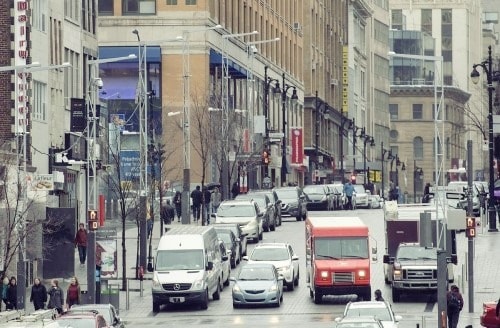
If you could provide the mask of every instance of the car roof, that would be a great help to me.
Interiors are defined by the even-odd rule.
[[[98,310],[99,309],[110,309],[112,305],[110,304],[76,304],[72,306],[71,309],[86,309],[90,310],[94,309]]]
[[[385,302],[381,301],[360,301],[358,302],[350,302],[347,306],[350,308],[358,308],[356,309],[363,308],[387,308],[388,306]]]
[[[286,243],[260,243],[256,245],[255,244],[255,248],[283,248],[288,246],[290,244]]]
[[[227,200],[223,201],[220,205],[246,205],[253,204],[253,200],[249,199],[241,199],[237,200]]]
[[[241,270],[245,268],[245,269],[250,268],[268,268],[270,267],[275,268],[274,264],[270,263],[269,263],[252,262],[245,264],[241,269]]]

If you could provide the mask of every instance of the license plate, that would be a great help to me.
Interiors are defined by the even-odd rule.
[[[171,302],[169,303],[182,303],[186,300],[185,299],[184,297],[170,297],[169,301]]]

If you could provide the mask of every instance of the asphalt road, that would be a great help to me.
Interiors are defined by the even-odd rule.
[[[210,302],[208,310],[202,310],[189,306],[173,306],[163,307],[159,313],[155,314],[151,311],[151,305],[148,298],[144,298],[144,303],[136,306],[144,307],[145,311],[135,315],[126,316],[127,327],[151,327],[167,325],[179,325],[183,327],[190,325],[206,327],[235,327],[239,326],[286,327],[294,326],[307,327],[332,327],[335,317],[340,316],[347,302],[356,299],[352,296],[332,297],[325,298],[323,304],[315,305],[309,295],[309,291],[305,281],[305,244],[304,221],[299,222],[289,218],[284,221],[282,226],[277,228],[275,232],[264,233],[264,242],[287,242],[291,244],[300,261],[300,284],[294,291],[285,291],[284,300],[280,308],[268,308],[264,307],[254,308],[232,309],[231,286],[225,287],[220,300]],[[322,212],[310,212],[310,215],[353,216],[358,216],[369,226],[372,246],[376,244],[378,249],[378,261],[372,263],[372,290],[381,289],[385,299],[392,303],[390,287],[384,283],[382,258],[384,253],[385,239],[382,209],[369,210],[359,209],[354,211]],[[425,295],[416,295],[411,298],[407,297],[402,299],[400,303],[393,303],[393,311],[403,317],[399,325],[400,328],[419,327],[437,327],[437,305],[432,299]],[[474,327],[479,327],[478,312],[468,314],[463,311],[458,327],[463,327],[467,324],[474,323]],[[459,250],[466,246],[465,239],[459,238]],[[253,248],[255,244],[249,244],[249,250]],[[145,289],[148,295],[150,289]],[[461,268],[457,268],[459,274]],[[239,268],[241,263],[233,272]],[[476,308],[480,307],[479,303]]]

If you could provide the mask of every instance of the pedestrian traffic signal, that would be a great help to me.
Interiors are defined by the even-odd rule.
[[[351,182],[352,184],[356,184],[356,175],[351,175]]]
[[[264,150],[262,154],[262,163],[265,165],[269,165],[271,161],[270,155],[270,151],[268,150]]]
[[[476,235],[476,226],[475,217],[467,217],[466,220],[466,236],[469,238],[474,238]]]
[[[89,230],[97,230],[99,226],[99,221],[98,217],[97,212],[96,210],[88,210],[88,226]]]

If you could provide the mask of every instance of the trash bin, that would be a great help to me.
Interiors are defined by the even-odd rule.
[[[119,307],[119,300],[120,292],[119,283],[112,283],[107,280],[101,280],[101,284],[100,303],[103,304],[112,304],[118,311]]]

